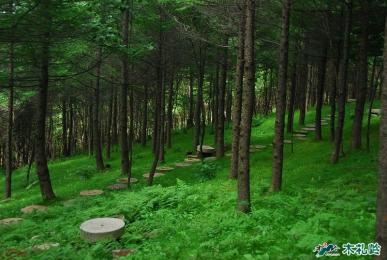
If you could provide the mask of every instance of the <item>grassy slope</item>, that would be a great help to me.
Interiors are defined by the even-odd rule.
[[[253,210],[250,215],[241,215],[235,212],[236,183],[227,179],[229,163],[229,158],[217,162],[216,178],[210,181],[200,181],[200,163],[189,168],[175,170],[163,177],[155,179],[157,186],[146,188],[142,175],[150,167],[151,159],[149,148],[136,147],[134,158],[134,177],[140,178],[140,184],[135,184],[134,191],[106,192],[103,196],[85,199],[76,195],[83,189],[104,188],[119,176],[119,155],[115,151],[110,162],[112,170],[102,173],[93,173],[94,160],[86,156],[78,156],[67,160],[52,162],[49,166],[55,191],[59,199],[49,205],[49,211],[26,216],[21,226],[0,227],[0,256],[7,248],[26,249],[28,259],[107,259],[111,257],[111,250],[117,248],[133,248],[138,251],[130,257],[141,259],[314,259],[312,251],[317,244],[328,240],[339,245],[346,242],[373,242],[376,192],[377,131],[378,120],[373,118],[372,153],[349,151],[347,140],[345,145],[347,153],[337,166],[329,165],[330,145],[329,141],[313,142],[313,134],[309,134],[309,141],[296,141],[293,154],[287,144],[285,150],[285,158],[283,191],[277,195],[268,192],[271,179],[271,146],[262,152],[252,154],[251,167],[251,186]],[[79,225],[90,217],[125,215],[127,224],[125,234],[119,242],[102,243],[88,245],[79,238]],[[0,218],[18,216],[21,207],[34,203],[41,203],[39,190],[37,185],[28,190],[24,189],[25,168],[14,173],[14,196],[12,201],[0,203]],[[166,166],[182,161],[191,144],[190,133],[174,135],[174,148],[167,151]],[[259,126],[253,128],[252,144],[271,144],[274,119],[269,117]],[[31,246],[45,242],[59,242],[60,247],[41,253],[32,252]],[[349,141],[350,124],[348,119],[345,133]],[[313,122],[313,112],[307,115],[307,122]],[[226,142],[230,143],[230,129],[226,133]],[[324,126],[325,141],[328,134],[328,128]],[[348,118],[354,106],[348,106]],[[64,206],[63,202],[72,198],[76,198]],[[4,181],[1,177],[0,184],[2,188]],[[90,175],[89,179],[79,178]],[[213,136],[208,136],[209,144]]]

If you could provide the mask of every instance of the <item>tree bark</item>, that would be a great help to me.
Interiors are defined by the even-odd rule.
[[[315,138],[317,141],[321,141],[322,139],[321,119],[322,115],[323,98],[324,94],[325,78],[326,73],[327,55],[328,48],[327,45],[328,43],[324,40],[323,39],[322,56],[322,57],[319,64],[318,73],[318,78],[316,107],[315,124]]]
[[[249,151],[250,149],[251,127],[253,112],[253,93],[255,89],[255,68],[254,57],[255,59],[254,46],[255,39],[254,35],[255,31],[254,27],[255,21],[255,0],[246,0],[246,7],[245,40],[245,60],[244,66],[245,80],[242,91],[242,99],[241,118],[239,138],[239,153],[237,195],[237,209],[244,213],[248,213],[251,211],[250,192],[250,155]]]
[[[111,133],[112,125],[112,121],[114,97],[114,91],[111,91],[109,95],[109,100],[108,113],[106,135],[106,152],[105,150],[107,160],[110,160],[111,148],[111,143],[112,137],[111,139],[112,134]]]
[[[5,174],[5,195],[4,193],[5,198],[11,198],[12,187],[11,189],[12,177],[13,164],[12,155],[13,151],[12,147],[13,137],[12,139],[13,131],[13,119],[14,97],[14,44],[12,39],[9,48],[9,64],[8,69],[9,77],[8,88],[9,86],[8,109],[7,127],[6,150]],[[13,12],[13,1],[10,1],[10,11]]]
[[[290,96],[288,106],[288,113],[287,128],[287,132],[289,133],[293,133],[294,112],[295,101],[297,79],[296,75],[297,67],[298,66],[294,65],[294,70],[291,77],[291,83]]]
[[[361,1],[361,22],[360,24],[361,28],[360,51],[359,55],[360,57],[359,64],[360,68],[358,76],[359,78],[358,85],[359,83],[359,88],[357,92],[356,102],[355,115],[352,127],[352,148],[356,149],[360,149],[362,145],[362,129],[365,103],[367,92],[368,63],[368,53],[367,55],[368,46],[368,0],[363,0],[365,1]]]
[[[227,72],[228,66],[227,61],[228,57],[228,51],[226,47],[222,51],[222,58],[221,60],[222,64],[220,77],[219,82],[218,97],[218,102],[217,123],[217,127],[216,132],[217,130],[216,151],[216,155],[217,159],[221,159],[224,155],[224,134],[225,112],[224,114],[225,106],[225,99],[227,79]],[[224,37],[223,45],[226,46],[228,45],[228,36]]]
[[[301,70],[300,76],[299,93],[300,91],[299,108],[300,112],[299,113],[299,123],[298,121],[299,126],[304,126],[305,124],[306,104],[307,91],[308,79],[308,56],[304,54],[304,58],[302,62],[300,70]]]
[[[66,99],[68,99],[64,96],[63,98],[62,96],[62,153],[64,157],[70,156],[69,155],[68,151],[68,147],[67,140],[68,140],[67,135],[67,130],[68,132],[67,125],[67,104]]]
[[[232,179],[238,179],[239,150],[240,124],[241,119],[242,99],[243,80],[244,74],[244,68],[245,36],[245,32],[246,14],[245,5],[243,5],[241,9],[240,26],[238,37],[238,48],[237,61],[236,72],[235,93],[233,106],[232,111],[232,120],[233,125],[232,132],[232,143],[231,147],[232,151],[231,158],[231,164],[229,178]]]
[[[50,200],[55,198],[55,195],[52,186],[49,172],[47,164],[46,151],[46,120],[47,102],[49,79],[49,67],[50,35],[50,25],[52,20],[50,12],[51,4],[51,0],[41,0],[41,12],[42,22],[45,26],[42,41],[40,57],[40,80],[38,88],[38,95],[36,115],[35,138],[35,160],[41,193],[44,200]]]
[[[340,153],[342,146],[343,132],[344,128],[345,112],[345,108],[348,89],[347,82],[348,65],[349,55],[350,42],[351,20],[351,15],[352,5],[351,1],[346,4],[345,24],[343,46],[343,56],[340,62],[340,75],[339,79],[338,113],[338,122],[335,135],[335,140],[334,147],[331,158],[331,163],[336,164],[339,160]]]
[[[148,86],[149,85],[145,84],[144,89],[144,94],[143,113],[143,120],[141,138],[141,142],[142,146],[146,146],[147,140],[147,136],[148,112]]]
[[[127,176],[128,176],[129,172],[129,156],[127,126],[128,122],[127,115],[128,111],[127,106],[127,99],[129,84],[129,62],[127,54],[123,53],[121,57],[122,67],[122,71],[123,83],[120,90],[120,95],[119,128],[120,149],[121,165],[121,174]],[[128,48],[129,44],[129,8],[127,7],[123,10],[122,17],[122,42],[126,49]],[[123,4],[127,3],[127,1],[123,0]]]
[[[289,20],[290,16],[291,0],[283,0],[283,10],[282,19],[283,19],[281,40],[280,47],[279,74],[278,79],[279,83],[278,88],[278,99],[276,109],[275,134],[274,144],[273,151],[273,166],[272,187],[272,191],[276,192],[281,189],[282,182],[283,160],[284,132],[284,127],[286,104],[286,95],[287,75],[289,40]]]
[[[376,213],[377,217],[376,236],[376,240],[381,247],[381,254],[376,259],[383,260],[387,258],[387,84],[385,81],[382,86],[381,107],[380,135],[379,168],[379,184],[377,200],[377,211]],[[387,15],[386,17],[385,23],[384,58],[384,69],[383,76],[386,81],[387,77]]]
[[[172,146],[172,139],[173,119],[173,105],[174,85],[174,79],[172,75],[171,83],[170,81],[168,92],[168,96],[167,115],[167,129],[166,138],[167,148],[171,148]]]
[[[94,107],[93,116],[93,134],[94,148],[96,164],[96,169],[101,172],[105,168],[102,155],[101,134],[99,110],[100,110],[100,79],[101,61],[102,51],[101,47],[98,47],[97,54],[96,78],[96,81],[94,89],[94,104],[93,109]]]

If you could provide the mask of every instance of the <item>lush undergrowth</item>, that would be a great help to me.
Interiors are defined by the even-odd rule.
[[[101,173],[94,172],[94,159],[87,156],[78,156],[53,162],[49,166],[55,191],[59,199],[50,203],[48,211],[24,216],[25,220],[19,225],[0,227],[0,258],[10,258],[10,251],[27,259],[110,259],[114,248],[131,248],[137,251],[128,258],[139,259],[314,259],[313,249],[316,245],[328,241],[340,245],[347,242],[374,242],[376,192],[377,138],[378,118],[373,119],[371,152],[354,152],[349,149],[350,118],[354,106],[349,105],[345,136],[345,155],[336,166],[329,163],[331,145],[328,141],[328,127],[324,127],[322,143],[314,141],[314,134],[310,133],[307,141],[295,141],[292,154],[290,145],[285,146],[285,157],[283,191],[277,194],[269,193],[271,177],[271,146],[274,121],[272,117],[254,120],[252,143],[269,145],[264,151],[253,153],[251,163],[251,188],[253,209],[251,215],[236,214],[236,182],[228,180],[229,158],[204,165],[197,164],[187,168],[177,169],[155,180],[154,187],[146,187],[146,182],[142,175],[150,168],[151,160],[150,148],[135,147],[133,175],[141,181],[130,191],[106,192],[101,196],[90,198],[78,197],[79,191],[87,189],[103,189],[119,177],[119,155],[116,150],[108,163],[112,165],[112,169]],[[125,234],[119,241],[88,244],[79,238],[79,225],[89,218],[124,215],[126,222]],[[18,169],[13,176],[13,200],[0,203],[0,218],[21,216],[20,209],[26,205],[42,203],[38,185],[25,189],[25,169]],[[173,137],[173,148],[166,151],[166,166],[183,160],[191,145],[191,133],[176,133]],[[59,247],[42,252],[35,252],[31,247],[47,242],[60,243]],[[230,143],[231,136],[229,128],[226,132],[226,143]],[[313,113],[309,113],[306,120],[313,123]],[[212,143],[213,136],[208,135],[207,143]],[[0,185],[5,183],[2,177]]]

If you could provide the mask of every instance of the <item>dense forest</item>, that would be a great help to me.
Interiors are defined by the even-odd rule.
[[[146,0],[61,0],[0,0],[0,182],[4,197],[0,204],[0,259],[107,259],[118,257],[145,259],[308,259],[337,254],[387,259],[387,63],[387,3],[382,0]],[[99,225],[115,229],[107,231]]]

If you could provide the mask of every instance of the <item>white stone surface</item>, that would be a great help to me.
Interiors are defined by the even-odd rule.
[[[122,236],[124,232],[125,225],[124,221],[118,218],[94,218],[96,219],[91,219],[84,222],[80,225],[81,237],[85,240],[89,242],[95,242],[100,240],[111,239],[116,239]]]

